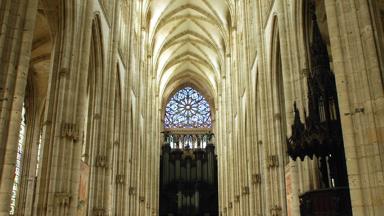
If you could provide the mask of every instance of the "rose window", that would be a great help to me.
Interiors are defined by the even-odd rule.
[[[164,127],[167,128],[211,128],[212,125],[211,112],[209,104],[203,96],[199,92],[194,89],[190,87],[186,87],[175,93],[175,94],[169,101],[167,105],[165,110]]]

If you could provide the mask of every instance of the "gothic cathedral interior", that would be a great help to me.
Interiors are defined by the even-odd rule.
[[[0,0],[0,216],[314,216],[384,216],[384,0]]]

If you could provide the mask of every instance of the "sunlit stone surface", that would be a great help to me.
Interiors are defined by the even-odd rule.
[[[183,149],[182,159],[193,156],[192,151],[209,147],[208,134],[212,141],[217,162],[218,214],[227,216],[328,215],[339,205],[354,215],[382,215],[384,211],[384,9],[384,0],[357,1],[353,0],[251,0],[245,1],[223,0],[0,0],[0,215],[65,216],[69,215],[90,216],[124,215],[143,216],[160,214],[160,164],[164,142],[173,149]],[[183,145],[175,140],[182,135],[187,138]],[[193,215],[192,211],[181,214]]]

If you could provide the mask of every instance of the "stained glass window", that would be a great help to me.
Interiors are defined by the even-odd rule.
[[[12,189],[11,202],[10,210],[9,215],[14,215],[15,213],[16,204],[16,200],[20,182],[21,175],[22,161],[24,145],[26,133],[26,117],[25,119],[26,110],[24,105],[23,103],[22,113],[22,117],[19,134],[18,143],[16,166],[14,180]]]
[[[211,110],[209,104],[203,96],[199,92],[194,89],[190,87],[185,87],[177,92],[170,100],[166,106],[165,110],[164,127],[167,128],[212,128]]]

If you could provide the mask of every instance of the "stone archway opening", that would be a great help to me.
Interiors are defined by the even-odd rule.
[[[215,146],[213,141],[212,124],[213,124],[211,107],[209,103],[201,93],[192,87],[188,85],[179,89],[168,99],[164,109],[163,129],[164,139],[161,152],[160,179],[160,215],[218,215],[218,189],[217,166],[217,159],[215,153]]]

